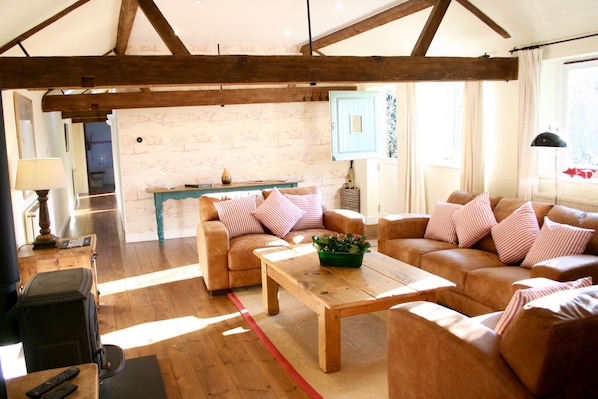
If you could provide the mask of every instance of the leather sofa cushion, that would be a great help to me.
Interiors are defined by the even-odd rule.
[[[429,239],[417,238],[407,238],[403,239],[396,239],[388,241],[385,248],[385,254],[399,260],[419,268],[422,255],[432,252],[449,249],[453,249],[458,247],[457,245]]]
[[[584,253],[598,255],[598,213],[591,213],[567,207],[556,205],[550,211],[547,215],[551,221],[588,229],[593,229],[596,231],[593,235],[588,244]]]
[[[560,397],[585,398],[598,392],[598,380],[596,376],[595,360],[598,356],[598,285],[585,288],[562,291],[538,299],[528,303],[517,315],[508,330],[504,333],[501,343],[501,354],[525,386],[537,397],[547,397],[556,394]]]
[[[498,267],[487,267],[474,270],[467,274],[465,285],[464,294],[480,302],[490,306],[496,309],[505,309],[508,304],[511,297],[512,288],[512,284],[517,281],[530,278],[530,270],[528,269],[516,266],[500,266]]]
[[[230,240],[230,249],[228,255],[228,270],[245,270],[259,268],[261,267],[259,258],[256,257],[253,253],[254,249],[261,248],[279,246],[287,246],[290,244],[284,240],[272,235],[266,234],[250,234],[237,237]]]
[[[456,284],[456,290],[461,293],[464,293],[465,285],[467,274],[473,270],[483,268],[504,266],[500,261],[497,254],[487,252],[469,248],[456,248],[436,251],[425,254],[421,257],[420,268],[431,273],[449,280]]]

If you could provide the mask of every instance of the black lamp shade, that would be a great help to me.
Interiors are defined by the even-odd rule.
[[[554,147],[567,147],[566,143],[561,137],[554,133],[549,132],[545,132],[540,134],[532,141],[531,146]]]

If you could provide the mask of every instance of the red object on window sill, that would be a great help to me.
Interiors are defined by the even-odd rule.
[[[590,169],[584,168],[568,168],[567,170],[562,173],[569,175],[570,177],[579,176],[585,179],[591,178],[593,175],[594,171]]]

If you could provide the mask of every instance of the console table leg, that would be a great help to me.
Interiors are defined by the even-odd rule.
[[[157,228],[157,232],[159,241],[159,245],[162,247],[164,246],[164,242],[163,219],[163,197],[161,193],[154,193],[155,211]]]

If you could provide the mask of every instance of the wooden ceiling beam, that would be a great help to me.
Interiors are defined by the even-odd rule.
[[[506,39],[511,38],[511,35],[504,29],[495,22],[479,9],[475,6],[468,0],[455,0],[459,3],[478,18],[489,27],[504,38]]]
[[[71,119],[72,123],[82,123],[101,122],[106,121],[108,115],[112,114],[112,110],[94,110],[90,111],[66,111],[62,112],[61,119]]]
[[[0,55],[6,51],[22,42],[56,21],[88,2],[90,0],[80,0],[58,13],[27,31],[4,45],[0,49]]]
[[[189,51],[185,46],[154,2],[153,0],[136,0],[145,15],[173,55],[190,55]]]
[[[356,86],[335,86],[323,87],[308,87],[245,89],[173,91],[133,92],[118,93],[67,95],[45,95],[42,100],[42,108],[43,112],[63,111],[63,119],[67,111],[76,113],[85,112],[95,112],[90,110],[122,109],[193,106],[248,104],[302,102],[328,101],[328,93],[332,90],[340,90],[347,91],[356,90]]]
[[[419,37],[411,53],[412,56],[425,56],[433,39],[436,34],[442,20],[443,19],[450,4],[451,0],[437,0]]]
[[[126,52],[134,22],[139,5],[136,0],[121,0],[121,4],[117,32],[116,44],[113,52],[118,55],[124,55]]]
[[[3,89],[54,89],[142,87],[163,86],[234,85],[250,85],[307,83],[349,84],[377,82],[384,83],[411,81],[451,81],[496,80],[508,81],[517,79],[517,57],[503,58],[417,57],[366,57],[344,56],[322,57],[287,56],[217,56],[203,55],[173,56],[55,57],[0,57],[0,77]]]
[[[312,41],[312,49],[317,50],[381,26],[388,23],[423,10],[434,5],[436,0],[409,0],[366,19],[332,33],[316,40]],[[309,55],[310,49],[309,42],[300,48],[300,52],[305,55]]]

